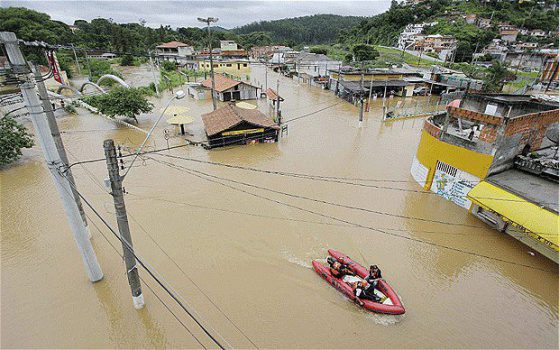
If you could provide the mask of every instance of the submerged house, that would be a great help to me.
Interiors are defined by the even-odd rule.
[[[257,93],[258,88],[247,83],[231,79],[221,74],[214,74],[215,84],[215,96],[221,101],[225,101],[257,99],[258,94]],[[211,79],[204,80],[201,84],[204,88],[211,89],[212,87],[212,83]]]
[[[203,114],[202,117],[208,142],[210,148],[239,144],[264,143],[272,143],[277,142],[279,126],[271,119],[257,109],[245,109],[235,106],[232,102],[226,106],[209,113]]]

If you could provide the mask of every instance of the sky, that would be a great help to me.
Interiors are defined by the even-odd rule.
[[[148,26],[155,27],[162,25],[169,25],[174,28],[200,26],[197,17],[219,17],[217,25],[228,29],[257,21],[278,19],[316,14],[330,14],[364,16],[371,16],[386,11],[390,5],[390,0],[377,0],[315,1],[311,0],[273,1],[268,0],[256,1],[238,1],[234,0],[212,1],[128,1],[121,0],[103,1],[59,1],[55,0],[31,1],[22,1],[0,0],[0,7],[6,7],[15,6],[28,8],[49,14],[52,19],[71,24],[78,19],[90,20],[98,17],[111,18],[118,23],[126,23],[137,22],[141,19],[145,19]]]

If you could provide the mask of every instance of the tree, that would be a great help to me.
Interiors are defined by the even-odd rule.
[[[500,61],[494,60],[492,63],[491,67],[488,68],[486,75],[484,79],[484,91],[489,92],[497,92],[501,91],[504,84],[505,79],[509,73],[507,68],[505,64],[501,63]]]
[[[121,58],[121,62],[120,65],[123,66],[133,66],[134,64],[134,60],[133,56],[129,55],[125,55]]]
[[[113,118],[117,116],[122,116],[137,121],[136,114],[145,113],[149,112],[153,109],[153,105],[146,99],[144,91],[136,88],[132,88],[118,87],[105,94],[87,97],[85,98],[86,102],[98,108],[99,112]]]
[[[168,61],[166,60],[162,62],[161,66],[164,71],[171,72],[176,70],[176,66],[175,62],[171,61]]]
[[[0,165],[6,165],[18,159],[22,155],[21,148],[28,148],[32,147],[34,143],[31,135],[27,131],[24,126],[20,124],[11,117],[4,117],[0,119]]]
[[[316,47],[312,47],[310,50],[311,53],[327,55],[328,53],[328,49],[326,47],[322,47],[318,46]]]
[[[365,61],[374,61],[379,55],[379,53],[373,46],[364,44],[358,44],[353,47],[352,50],[353,55],[356,61],[362,62]]]

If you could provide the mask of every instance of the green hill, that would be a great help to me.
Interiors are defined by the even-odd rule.
[[[239,27],[232,30],[236,34],[249,34],[255,32],[265,32],[270,36],[273,42],[280,43],[284,43],[293,46],[300,44],[319,44],[334,43],[340,30],[352,28],[359,24],[359,22],[365,20],[365,17],[348,16],[344,16],[325,14],[316,15],[269,21],[264,21],[256,22]]]
[[[337,42],[349,46],[361,43],[367,43],[390,46],[395,44],[399,35],[407,24],[438,21],[438,25],[429,29],[429,33],[450,34],[455,36],[459,41],[456,57],[456,61],[469,61],[476,47],[480,48],[488,44],[494,38],[498,36],[496,25],[500,22],[507,22],[511,24],[529,29],[557,30],[559,23],[559,10],[553,10],[553,4],[557,4],[557,0],[550,0],[542,2],[528,1],[521,2],[472,0],[468,1],[436,0],[426,0],[416,5],[410,6],[405,6],[393,1],[391,7],[387,12],[371,17],[352,28],[341,30]],[[488,29],[480,29],[471,24],[467,24],[463,18],[464,14],[475,14],[479,17],[492,18],[493,27]]]

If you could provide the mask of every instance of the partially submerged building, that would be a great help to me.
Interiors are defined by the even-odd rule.
[[[372,95],[379,96],[400,96],[404,97],[413,95],[413,90],[423,82],[418,73],[406,70],[384,69],[365,69],[363,72],[359,69],[349,68],[339,69],[330,69],[329,89],[334,91],[338,96],[352,103],[357,101],[361,95],[368,95],[370,90]],[[363,74],[363,84],[360,83]]]
[[[558,193],[557,184],[537,174],[530,174],[520,167],[519,159],[549,149],[553,144],[544,136],[552,130],[559,128],[559,102],[539,100],[529,96],[500,94],[494,95],[468,94],[460,101],[454,101],[448,106],[446,111],[425,120],[416,156],[412,162],[411,174],[421,186],[466,209],[498,229],[516,237],[520,234],[524,238],[538,236],[534,246],[538,247],[542,240],[546,242],[538,251],[547,256],[553,258],[548,248],[558,251],[559,219],[557,208]],[[559,162],[555,159],[547,162],[559,167]],[[545,229],[540,226],[545,222]]]
[[[221,101],[233,101],[255,99],[258,97],[258,88],[250,84],[232,79],[220,74],[214,74],[215,84],[215,96]],[[211,78],[210,78],[201,82],[201,86],[211,90],[212,86]]]
[[[279,126],[270,118],[265,115],[257,109],[246,109],[238,107],[231,103],[226,106],[209,113],[201,115],[202,117],[208,142],[210,148],[241,144],[264,143],[272,143],[277,142]]]

